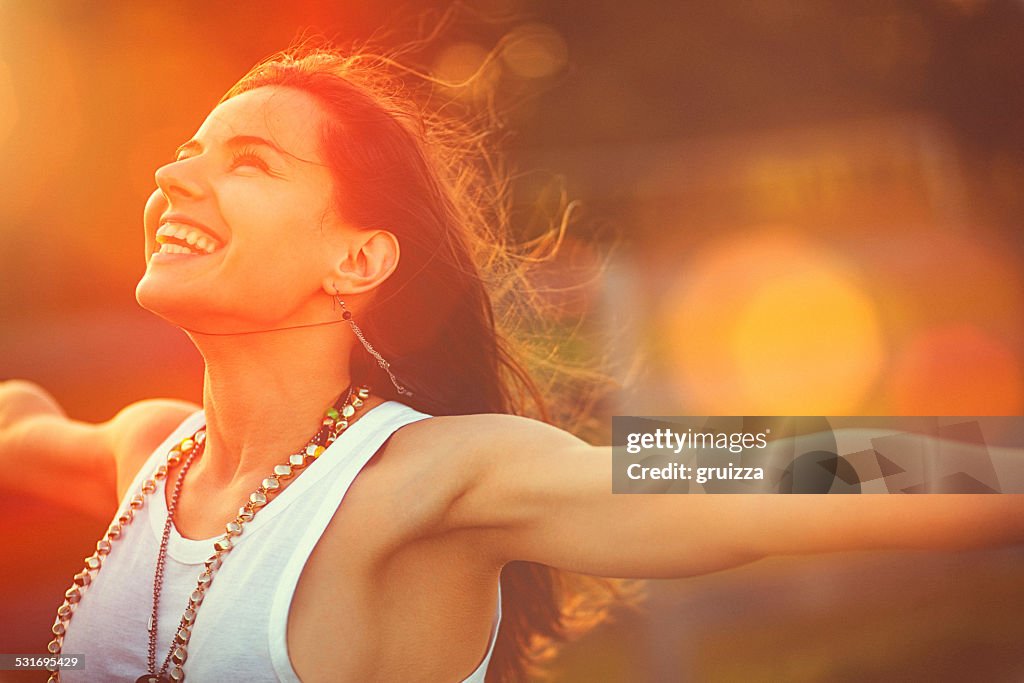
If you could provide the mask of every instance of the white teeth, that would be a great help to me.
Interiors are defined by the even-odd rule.
[[[170,243],[163,243],[160,248],[159,253],[171,254],[174,253],[194,253],[189,249],[181,245]]]
[[[156,236],[169,237],[186,242],[195,248],[190,250],[181,245],[175,245],[184,249],[184,253],[204,252],[209,253],[216,251],[217,245],[215,241],[204,234],[198,228],[188,225],[165,223],[158,228]],[[176,251],[167,251],[160,249],[164,253],[183,253]]]

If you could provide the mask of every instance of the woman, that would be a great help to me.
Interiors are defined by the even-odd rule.
[[[88,669],[55,675],[51,680],[262,680],[499,681],[524,679],[532,645],[560,635],[561,599],[555,568],[608,577],[677,577],[715,571],[773,554],[894,546],[953,547],[1021,536],[1021,503],[1011,496],[949,498],[933,497],[612,496],[609,454],[547,423],[519,416],[527,393],[544,402],[498,332],[489,291],[502,284],[501,235],[490,230],[479,177],[444,154],[452,138],[400,95],[377,61],[318,50],[277,55],[256,67],[228,92],[173,162],[160,168],[145,213],[147,271],[136,289],[139,304],[187,331],[205,360],[203,406],[144,400],[99,427],[69,422],[46,394],[28,383],[8,383],[3,390],[3,449],[34,461],[31,484],[48,491],[49,471],[79,468],[88,487],[75,493],[116,518],[58,609],[50,652],[85,653]]]

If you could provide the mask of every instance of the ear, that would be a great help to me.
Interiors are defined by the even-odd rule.
[[[343,250],[341,259],[336,262],[322,282],[323,290],[331,296],[341,293],[346,294],[356,294],[372,290],[384,282],[395,270],[399,262],[400,252],[398,239],[393,233],[381,229],[366,229],[354,233],[346,240],[347,248]]]

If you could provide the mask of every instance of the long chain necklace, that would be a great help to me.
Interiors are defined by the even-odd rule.
[[[185,459],[173,490],[160,546],[154,580],[154,601],[149,623],[148,673],[138,678],[136,683],[179,683],[185,679],[183,665],[188,656],[187,647],[199,608],[217,570],[234,546],[234,542],[258,511],[283,489],[282,483],[292,478],[325,451],[350,424],[350,419],[369,396],[371,390],[365,385],[354,391],[350,386],[345,400],[340,400],[327,411],[319,429],[303,450],[290,456],[285,464],[274,466],[272,475],[264,479],[233,520],[225,525],[226,534],[215,542],[213,555],[207,559],[181,620],[167,656],[158,672],[155,665],[157,614],[170,529],[173,523],[173,514],[185,474],[195,458],[201,455],[205,446],[205,426],[172,448],[165,463],[158,466],[150,478],[144,480],[138,493],[129,500],[129,505],[113,522],[105,535],[97,544],[95,552],[85,560],[85,569],[74,576],[73,584],[66,592],[52,629],[54,636],[46,649],[59,661],[67,626],[80,601],[111,550],[111,544],[120,537],[133,518],[134,512],[143,508],[147,497],[157,490],[157,481],[166,479],[168,472]],[[60,671],[55,663],[46,667],[51,673],[47,683],[61,683]],[[175,665],[165,674],[171,661]]]

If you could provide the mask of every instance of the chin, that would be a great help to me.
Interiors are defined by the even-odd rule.
[[[244,315],[237,302],[233,304],[223,297],[218,301],[211,299],[208,288],[190,287],[179,278],[146,273],[136,287],[136,301],[141,307],[177,327],[189,332],[216,334],[237,334],[240,330],[261,329],[274,326],[266,321],[251,319]]]
[[[178,283],[165,281],[163,277],[155,277],[147,272],[136,286],[135,297],[138,304],[144,309],[174,325],[187,329],[202,326],[200,319],[210,317],[202,315],[202,305],[195,293],[189,294]]]

